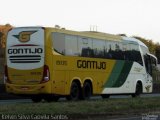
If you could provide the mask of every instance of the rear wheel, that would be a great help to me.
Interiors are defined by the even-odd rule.
[[[134,94],[132,94],[132,97],[139,97],[142,92],[142,84],[141,83],[137,83],[136,88],[136,90]]]
[[[67,100],[71,100],[75,101],[79,99],[80,93],[80,87],[77,82],[73,81],[71,87],[70,91],[70,95],[66,97]]]
[[[36,103],[41,102],[42,98],[41,96],[32,96],[31,98],[34,103]]]
[[[90,99],[90,98],[92,94],[92,87],[90,83],[89,82],[85,82],[82,89],[82,99],[86,100]]]

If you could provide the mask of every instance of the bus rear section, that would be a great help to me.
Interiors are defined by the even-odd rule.
[[[8,32],[6,48],[6,56],[5,75],[6,89],[8,93],[18,94],[19,95],[24,94],[28,95],[39,94],[43,94],[50,93],[51,91],[50,87],[45,87],[46,84],[48,84],[49,78],[49,70],[48,66],[44,64],[45,62],[44,53],[45,55],[45,44],[44,40],[45,38],[44,29],[40,27],[25,27],[23,28],[16,28],[12,29]]]

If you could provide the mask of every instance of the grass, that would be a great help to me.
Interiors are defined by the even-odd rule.
[[[79,101],[75,102],[70,102],[64,101],[48,103],[45,102],[41,103],[26,103],[6,104],[1,104],[0,107],[0,114],[56,114],[79,115],[83,115],[81,116],[88,114],[92,115],[96,114],[115,115],[136,115],[141,114],[147,112],[156,111],[160,111],[160,103],[159,101],[160,97],[157,97],[153,98],[134,98],[136,99],[128,98],[115,99],[101,100]]]

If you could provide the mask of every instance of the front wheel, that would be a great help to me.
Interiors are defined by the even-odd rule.
[[[139,97],[142,92],[142,84],[138,83],[137,82],[136,89],[136,90],[134,94],[132,94],[132,97]]]
[[[73,81],[75,82],[72,82],[71,88],[70,91],[70,95],[65,98],[68,100],[70,100],[75,101],[79,99],[80,93],[80,88],[77,82]]]

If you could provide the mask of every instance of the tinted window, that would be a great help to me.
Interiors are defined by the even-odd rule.
[[[105,48],[105,42],[106,41],[102,40],[93,39],[93,49],[94,57],[99,58],[104,58]]]
[[[100,58],[112,59],[121,60],[135,61],[143,65],[138,43],[136,43],[128,41],[110,41],[90,38],[81,36],[71,35],[60,33],[54,33],[52,34],[53,42],[53,46],[55,51],[59,53],[64,55],[79,56],[85,57]],[[142,46],[141,46],[144,56],[148,51],[148,49]]]
[[[92,41],[92,39],[90,38],[83,37],[79,36],[78,39],[78,50],[80,54],[80,56],[85,57],[93,57]]]

